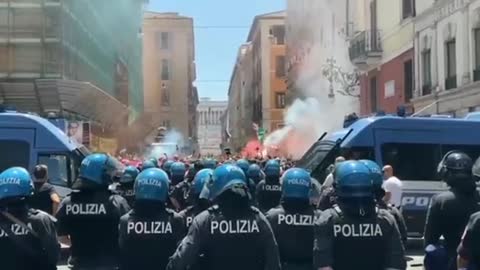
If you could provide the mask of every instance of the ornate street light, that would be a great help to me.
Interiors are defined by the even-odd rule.
[[[336,60],[333,58],[328,58],[325,65],[323,65],[322,74],[329,82],[329,92],[328,97],[333,99],[335,96],[335,92],[345,96],[349,96],[359,98],[360,96],[358,92],[359,80],[359,73],[354,71],[355,72],[350,72],[344,71],[341,67],[336,64]],[[335,90],[334,84],[339,84],[341,90]]]

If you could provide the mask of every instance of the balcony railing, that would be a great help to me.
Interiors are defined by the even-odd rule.
[[[350,41],[349,53],[351,61],[355,63],[368,62],[370,57],[373,57],[380,58],[383,51],[381,39],[381,34],[380,30],[367,30],[359,33]]]

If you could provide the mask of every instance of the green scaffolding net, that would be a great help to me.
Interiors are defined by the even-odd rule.
[[[119,65],[126,68],[128,87],[128,102],[130,110],[130,119],[136,119],[143,110],[143,86],[142,63],[142,37],[141,32],[144,0],[62,0],[61,5],[61,37],[63,48],[63,71],[66,77],[77,80],[88,81],[114,96],[119,97],[117,85],[118,81]]]

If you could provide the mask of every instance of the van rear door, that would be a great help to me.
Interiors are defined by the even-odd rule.
[[[0,172],[11,167],[16,166],[23,167],[30,171],[34,165],[35,159],[33,155],[33,151],[35,140],[35,130],[28,128],[16,128],[2,127],[0,130],[0,152],[2,153],[0,156]]]

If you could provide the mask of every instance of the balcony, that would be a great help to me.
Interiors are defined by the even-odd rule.
[[[361,69],[366,68],[370,65],[375,64],[379,62],[382,56],[383,48],[382,50],[381,34],[379,30],[368,30],[357,33],[350,42],[349,53],[350,59],[354,65]]]

